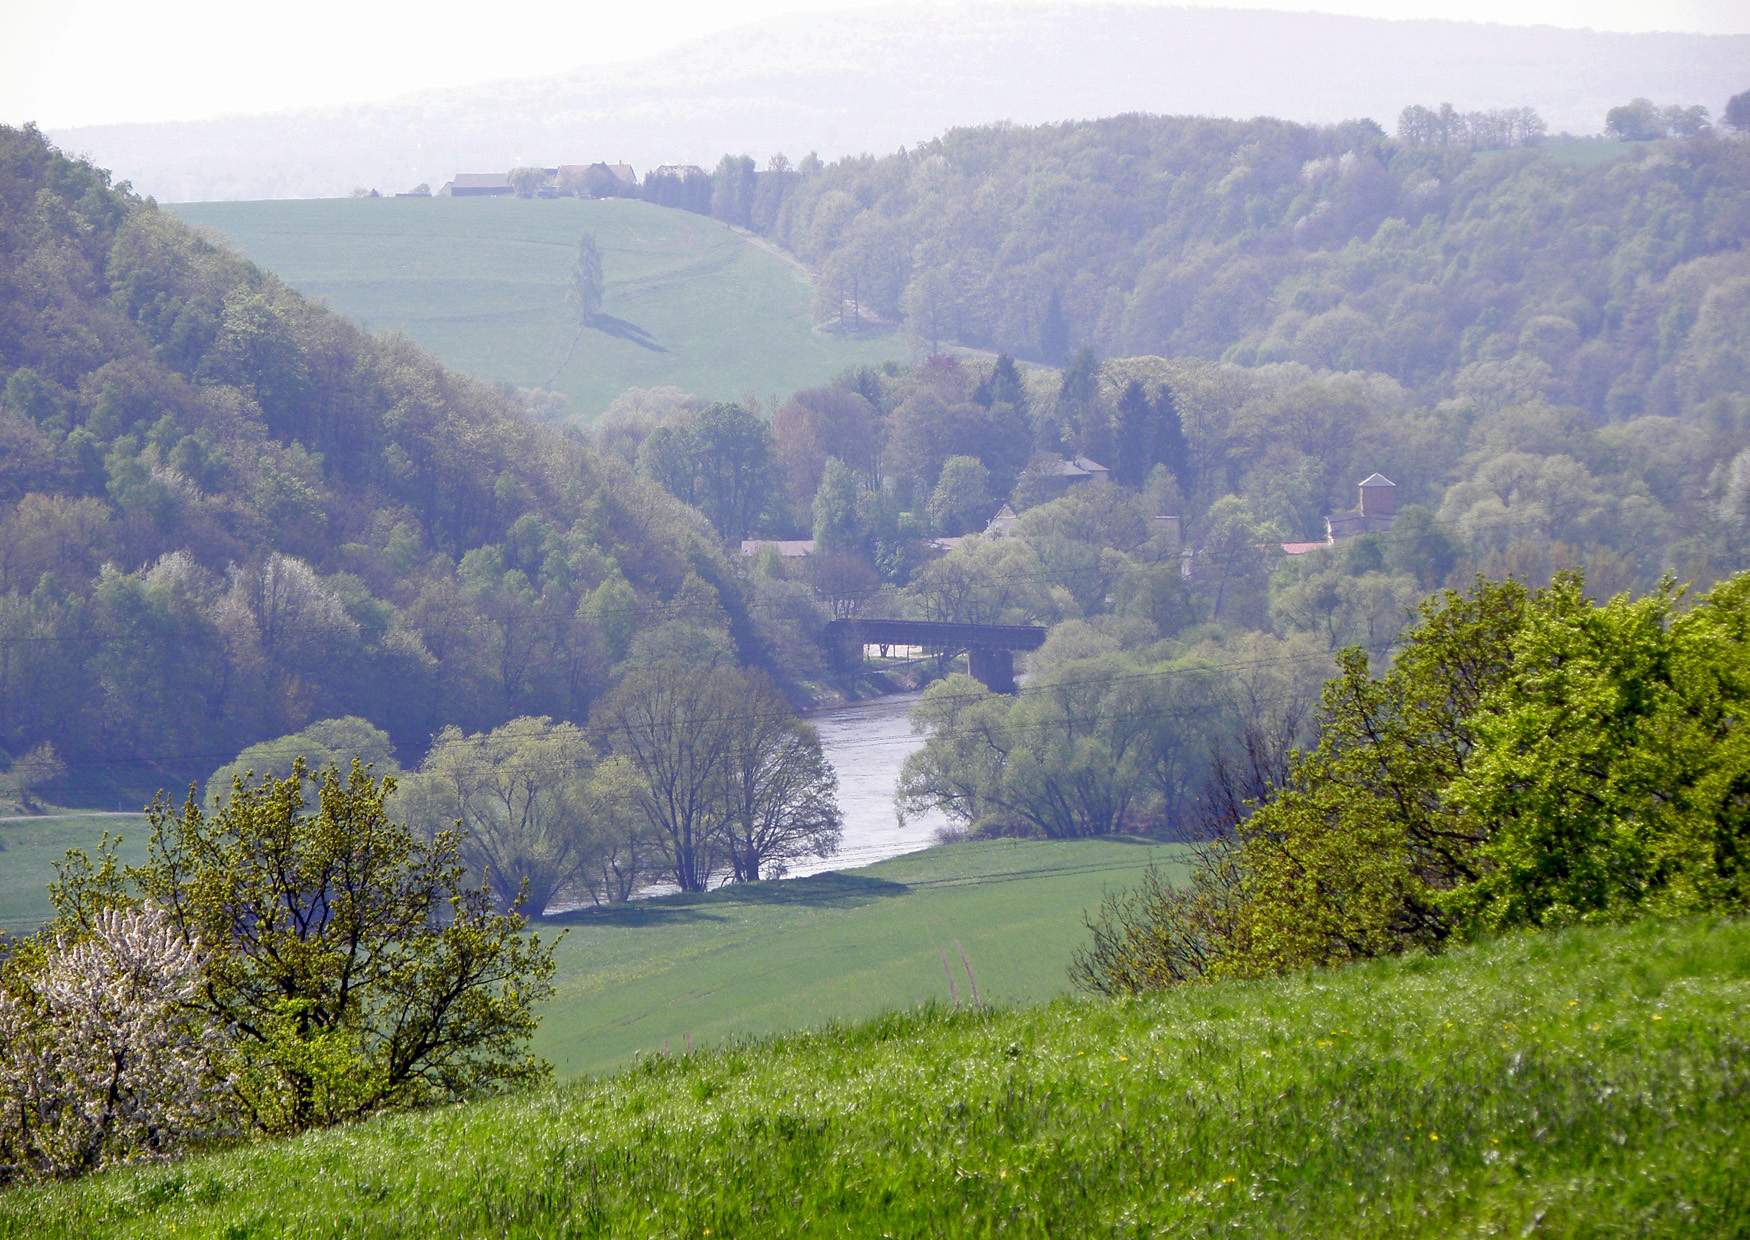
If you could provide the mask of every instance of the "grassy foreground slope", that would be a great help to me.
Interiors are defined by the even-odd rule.
[[[165,208],[190,224],[215,231],[234,249],[305,294],[374,331],[401,330],[447,365],[482,379],[562,391],[578,416],[594,416],[627,387],[673,384],[711,399],[768,398],[821,382],[847,366],[902,357],[906,347],[896,336],[843,338],[812,330],[812,286],[792,261],[706,217],[629,200],[598,201],[428,198],[184,204]],[[565,297],[581,234],[596,236],[604,267],[606,328],[578,334]]]
[[[990,1015],[916,1008],[858,1025],[710,1053],[648,1060],[632,1072],[525,1096],[392,1118],[163,1167],[128,1168],[81,1182],[0,1194],[0,1235],[689,1235],[1156,1235],[1742,1235],[1750,1226],[1750,922],[1694,920],[1517,936],[1438,958],[1403,958],[1267,983],[1197,987],[1126,1003],[1073,1000]]]
[[[953,1234],[1730,1235],[1750,1227],[1750,923],[1693,920],[1518,936],[1437,958],[1398,959],[1274,982],[1194,988],[1124,1003],[1072,1001],[990,1015],[917,1010],[846,1028],[644,1064],[619,1076],[532,1095],[382,1120],[165,1167],[119,1170],[78,1183],[0,1194],[0,1235],[555,1235]]]
[[[698,897],[670,897],[558,920],[571,929],[559,948],[555,997],[544,1006],[536,1046],[564,1077],[625,1064],[637,1053],[715,1044],[733,1037],[780,1033],[950,997],[941,956],[950,961],[960,1000],[971,1002],[962,949],[985,1001],[1010,1004],[1047,1000],[1067,990],[1070,954],[1086,937],[1080,913],[1097,905],[1105,888],[1133,885],[1151,858],[1168,864],[1177,850],[1126,840],[1048,841],[995,840],[938,847],[849,872],[731,887]]]

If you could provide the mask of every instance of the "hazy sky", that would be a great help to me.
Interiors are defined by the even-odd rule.
[[[638,59],[692,38],[785,13],[842,11],[873,7],[865,0],[552,0],[300,0],[296,3],[251,3],[246,0],[5,0],[0,56],[0,122],[37,121],[48,129],[95,123],[179,119],[381,99],[425,88],[555,73],[585,65]],[[1247,4],[1189,0],[1189,7],[1240,7],[1398,18],[1426,17],[1630,31],[1665,30],[1710,33],[1750,33],[1750,0],[1251,0]]]

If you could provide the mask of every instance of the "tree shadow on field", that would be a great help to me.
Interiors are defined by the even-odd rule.
[[[590,317],[588,326],[607,335],[627,341],[649,351],[666,354],[668,350],[639,325],[614,316],[599,313]]]
[[[832,872],[802,878],[729,885],[709,894],[709,898],[725,903],[822,907],[857,907],[880,899],[904,895],[911,891],[909,884],[859,875]]]
[[[664,896],[605,907],[578,909],[540,919],[545,923],[559,925],[600,925],[632,928],[725,920],[723,914],[712,910],[727,905],[745,906],[752,905],[830,908],[853,908],[912,891],[909,884],[856,875],[827,873],[798,879],[727,885],[707,893]]]

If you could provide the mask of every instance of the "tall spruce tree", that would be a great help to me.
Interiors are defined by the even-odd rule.
[[[1074,450],[1104,464],[1111,455],[1112,447],[1110,413],[1099,392],[1100,363],[1091,348],[1079,350],[1064,373],[1056,404],[1055,415],[1063,440],[1073,445]]]
[[[1132,380],[1123,391],[1116,408],[1114,435],[1114,459],[1110,465],[1115,480],[1129,486],[1139,486],[1155,463],[1153,425],[1157,410],[1140,381]]]
[[[1194,483],[1190,454],[1175,394],[1169,384],[1163,383],[1158,387],[1152,405],[1151,428],[1154,436],[1149,453],[1150,464],[1164,464],[1178,481],[1182,490],[1189,493]]]

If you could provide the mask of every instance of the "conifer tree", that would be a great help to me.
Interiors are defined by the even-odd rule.
[[[1129,486],[1139,486],[1156,461],[1152,458],[1151,424],[1156,414],[1156,407],[1149,399],[1141,383],[1133,379],[1125,388],[1117,405],[1115,421],[1115,458],[1111,464],[1114,480]]]
[[[1194,482],[1189,450],[1175,394],[1168,384],[1163,383],[1158,388],[1154,399],[1151,419],[1153,438],[1150,453],[1150,464],[1164,464],[1179,482],[1181,489],[1189,492]]]

